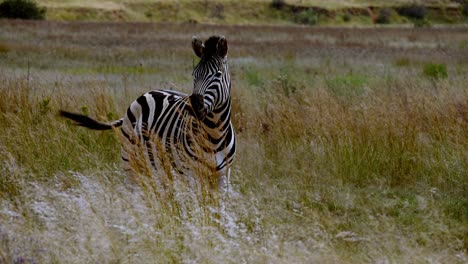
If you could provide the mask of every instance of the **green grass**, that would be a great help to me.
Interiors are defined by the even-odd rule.
[[[326,83],[330,92],[334,95],[338,97],[346,99],[351,97],[362,96],[365,92],[366,85],[368,81],[366,77],[364,76],[353,74],[346,75],[342,75],[327,79]]]
[[[465,50],[458,44],[467,42],[467,35],[455,29],[319,29],[288,27],[239,27],[142,24],[136,32],[134,24],[60,23],[1,21],[0,43],[16,43],[0,54],[0,59],[7,62],[0,65],[0,253],[0,262],[68,263],[109,262],[143,263],[153,259],[159,262],[240,263],[366,263],[385,262],[408,263],[465,263],[467,258],[468,180],[468,89],[465,74],[468,66],[464,60]],[[215,194],[206,194],[176,176],[171,187],[157,184],[168,176],[158,174],[141,180],[140,185],[130,183],[121,169],[118,133],[91,131],[75,126],[57,116],[58,109],[82,112],[102,120],[119,117],[136,97],[147,90],[170,87],[189,93],[192,87],[191,77],[194,61],[190,48],[191,36],[196,33],[204,38],[215,32],[226,36],[229,43],[229,59],[232,76],[232,116],[238,139],[238,151],[232,174],[232,191],[227,199],[219,201]],[[444,63],[448,74],[445,78],[429,78],[420,72],[428,62]]]
[[[447,66],[445,64],[429,63],[427,64],[425,64],[423,68],[423,73],[426,77],[434,79],[446,79],[448,76],[447,70]]]

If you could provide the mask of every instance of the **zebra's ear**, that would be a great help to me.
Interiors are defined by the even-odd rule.
[[[203,42],[195,36],[193,36],[192,39],[192,48],[195,54],[200,58],[201,58],[203,54],[204,46]]]
[[[222,57],[223,58],[227,55],[228,47],[226,38],[223,36],[219,38],[217,45],[217,52],[218,56]]]

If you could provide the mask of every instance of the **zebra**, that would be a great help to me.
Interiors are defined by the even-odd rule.
[[[139,151],[143,151],[146,162],[157,171],[165,164],[169,163],[171,170],[188,175],[193,168],[202,168],[210,174],[212,187],[218,186],[219,190],[225,190],[230,179],[231,166],[234,160],[236,150],[235,143],[235,131],[231,121],[231,82],[227,59],[228,44],[225,37],[211,36],[204,43],[196,37],[192,37],[192,48],[195,54],[200,60],[193,70],[193,91],[191,95],[171,90],[155,90],[147,92],[132,102],[123,118],[108,123],[100,122],[84,115],[60,110],[60,116],[73,120],[76,125],[97,130],[107,130],[121,127],[121,155],[124,169],[131,178],[136,174],[132,161]]]

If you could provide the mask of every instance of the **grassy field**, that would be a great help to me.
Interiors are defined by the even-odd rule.
[[[468,5],[446,0],[393,0],[389,1],[377,0],[289,0],[282,1],[262,0],[233,1],[229,0],[181,0],[177,1],[163,0],[113,0],[103,1],[89,0],[83,1],[71,0],[67,1],[47,0],[37,0],[38,4],[47,8],[47,19],[52,20],[77,21],[125,21],[154,22],[172,22],[199,23],[259,25],[271,24],[282,25],[300,24],[329,25],[371,25],[375,21],[371,16],[377,17],[382,9],[386,9],[388,20],[385,24],[416,24],[426,26],[432,24],[456,24],[467,23],[468,15],[464,13],[464,5]],[[426,15],[423,23],[401,15],[397,8],[417,4],[424,7]]]
[[[3,21],[0,28],[0,263],[358,263],[467,263],[468,257],[468,37],[464,29],[374,29],[194,25],[184,24],[43,22]],[[161,197],[153,190],[128,183],[120,166],[119,147],[116,133],[90,131],[73,126],[56,115],[59,109],[74,110],[104,120],[120,117],[135,97],[150,89],[171,88],[191,93],[191,70],[197,61],[191,50],[190,41],[193,34],[205,38],[213,33],[227,36],[232,80],[233,121],[238,134],[238,151],[232,175],[232,190],[221,206],[213,199],[202,200],[197,193],[184,189],[172,201]]]

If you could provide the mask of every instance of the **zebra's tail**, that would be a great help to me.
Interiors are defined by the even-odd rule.
[[[84,127],[95,130],[108,130],[116,127],[120,127],[123,123],[123,118],[113,121],[110,123],[103,123],[91,118],[84,115],[73,113],[61,110],[59,113],[60,115],[61,116],[72,120],[75,121],[75,125],[81,126]]]

